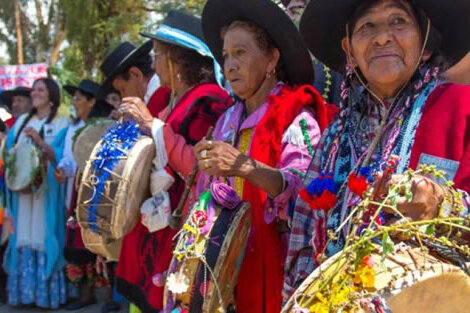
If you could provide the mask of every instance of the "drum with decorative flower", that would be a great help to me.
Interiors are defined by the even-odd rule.
[[[42,153],[31,141],[27,140],[18,143],[6,153],[5,160],[5,185],[11,190],[16,192],[31,193],[38,189],[41,185],[46,174],[46,162],[44,162]]]
[[[468,312],[470,305],[470,278],[462,269],[429,254],[426,248],[414,248],[404,242],[395,246],[394,252],[389,254],[384,258],[382,254],[382,247],[375,245],[370,255],[362,258],[362,262],[355,266],[351,273],[337,276],[333,278],[333,274],[345,266],[342,251],[327,260],[316,269],[301,285],[283,308],[282,313],[317,312],[337,312],[334,307],[343,306],[342,312],[355,313],[375,312],[394,313],[424,312],[429,313],[461,313]],[[323,296],[322,285],[333,279],[327,300]],[[352,285],[348,284],[348,277],[352,279]]]
[[[73,139],[73,144],[72,149],[74,158],[77,164],[79,174],[83,173],[83,172],[93,150],[97,143],[101,140],[102,136],[106,133],[108,129],[116,123],[114,120],[107,118],[93,118],[88,121],[87,124],[77,131]]]
[[[179,235],[167,276],[165,288],[165,305],[166,311],[201,313],[224,312],[235,306],[234,291],[248,238],[251,225],[251,212],[249,204],[240,200],[233,189],[224,184],[212,183],[211,190],[203,193],[191,211]]]
[[[149,179],[153,160],[155,153],[155,146],[152,138],[143,135],[136,124],[132,122],[123,122],[111,127],[95,147],[85,167],[78,194],[77,203],[77,219],[82,230],[82,235],[85,246],[91,251],[105,257],[109,260],[118,260],[121,240],[134,227],[140,216],[140,207],[143,201],[150,196],[149,185]]]

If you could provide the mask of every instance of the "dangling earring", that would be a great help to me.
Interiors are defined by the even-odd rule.
[[[276,72],[276,69],[275,68],[273,69],[272,70],[267,72],[266,74],[266,78],[270,78],[274,76],[275,76]]]
[[[176,76],[178,81],[181,82],[182,80],[180,72],[179,74],[178,72]]]

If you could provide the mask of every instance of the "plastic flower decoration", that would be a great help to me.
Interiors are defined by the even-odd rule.
[[[167,286],[168,290],[174,294],[180,294],[185,292],[188,290],[190,281],[189,282],[189,278],[182,273],[171,273],[168,277],[167,282]]]

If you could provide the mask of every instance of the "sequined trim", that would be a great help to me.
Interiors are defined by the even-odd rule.
[[[241,153],[246,155],[248,152],[250,145],[252,137],[253,132],[254,128],[248,128],[250,129],[245,129],[241,131],[239,145],[238,149]],[[240,198],[243,198],[243,193],[244,179],[240,177],[234,177],[234,188]]]

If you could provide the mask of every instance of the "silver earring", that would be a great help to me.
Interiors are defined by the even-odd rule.
[[[181,76],[181,74],[179,73],[177,73],[177,79],[180,83],[182,81]]]

